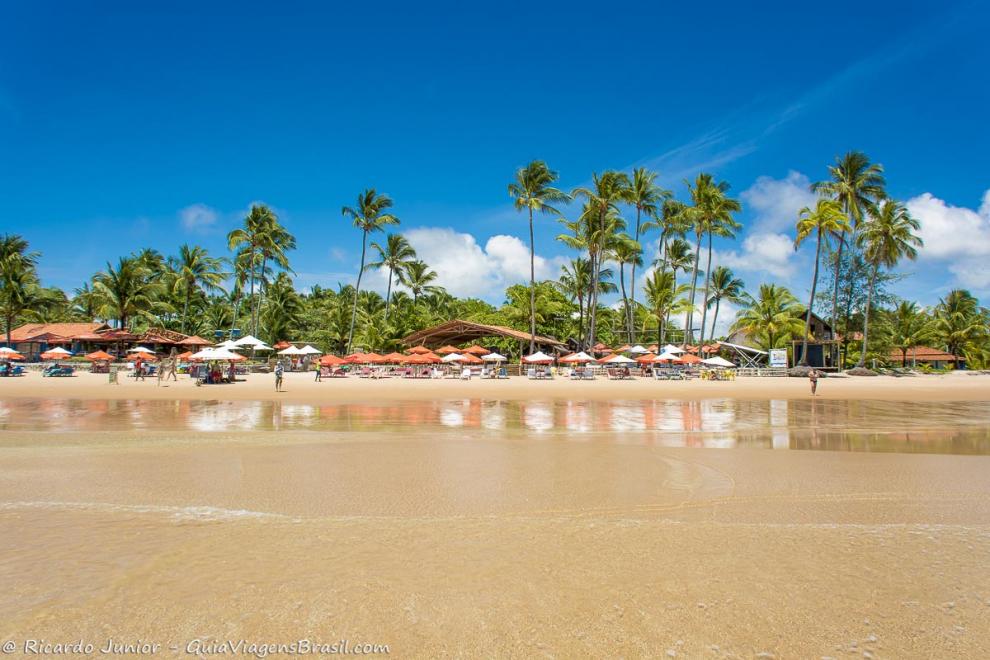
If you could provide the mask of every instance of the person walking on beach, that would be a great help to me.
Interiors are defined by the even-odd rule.
[[[811,369],[808,375],[810,383],[811,389],[811,395],[815,397],[816,393],[819,375],[816,369]]]
[[[173,347],[170,353],[168,363],[168,372],[165,377],[166,381],[170,376],[172,380],[177,382],[177,350]]]
[[[281,362],[276,362],[274,371],[275,377],[275,388],[276,392],[280,392],[282,387],[283,379],[284,369]]]
[[[143,361],[141,357],[137,357],[135,361],[135,378],[143,381],[145,380],[143,368]]]

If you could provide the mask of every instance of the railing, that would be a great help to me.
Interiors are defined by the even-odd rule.
[[[737,369],[737,376],[742,377],[786,377],[788,373],[787,369],[782,367],[759,367],[755,368],[749,367],[746,367]]]

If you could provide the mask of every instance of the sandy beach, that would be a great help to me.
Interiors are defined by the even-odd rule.
[[[577,400],[640,399],[677,399],[692,400],[723,397],[752,400],[806,398],[811,396],[807,380],[798,378],[740,378],[734,381],[656,381],[645,378],[612,382],[603,377],[590,381],[573,381],[560,377],[550,381],[536,381],[514,376],[506,380],[408,379],[368,379],[353,377],[329,379],[316,383],[312,373],[286,373],[284,392],[274,392],[274,376],[265,373],[241,376],[236,384],[197,387],[191,379],[182,375],[177,382],[159,383],[153,378],[137,382],[133,378],[121,376],[119,384],[109,384],[107,375],[82,372],[67,378],[44,378],[33,372],[24,377],[0,379],[0,398],[144,399],[165,400],[217,400],[232,401],[273,400],[304,402],[387,400],[428,400],[471,397],[505,400],[557,399]],[[908,377],[834,377],[820,380],[818,398],[900,401],[990,401],[990,375],[957,372],[952,374]]]
[[[159,643],[161,657],[181,657],[226,642],[387,644],[393,657],[572,657],[581,656],[750,658],[863,657],[983,657],[990,646],[990,457],[985,397],[990,377],[966,376],[826,380],[816,404],[800,379],[754,379],[725,383],[592,382],[312,381],[312,374],[288,374],[285,394],[274,394],[271,376],[255,376],[233,386],[198,388],[186,380],[160,389],[154,381],[111,385],[95,374],[60,380],[33,375],[0,384],[0,640],[86,641],[100,648],[108,639]],[[938,442],[955,431],[967,433],[964,445]],[[840,433],[835,445],[808,435]]]

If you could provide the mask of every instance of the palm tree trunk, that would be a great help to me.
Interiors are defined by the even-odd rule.
[[[230,328],[230,333],[232,336],[232,332],[236,325],[238,319],[239,311],[239,307],[241,296],[240,289],[238,286],[237,293],[234,299],[232,313],[232,320]]]
[[[861,355],[857,366],[864,367],[865,363],[868,344],[868,327],[870,311],[872,301],[873,291],[879,267],[879,263],[874,265],[869,285],[867,297],[867,303],[864,312],[863,341]]]
[[[387,322],[390,307],[391,289],[392,287],[393,271],[391,267],[389,269],[389,276],[388,280],[386,301],[385,314],[385,321]]]
[[[819,230],[817,238],[815,263],[813,273],[813,278],[808,308],[806,316],[806,326],[803,341],[802,358],[798,365],[802,366],[808,366],[808,344],[811,326],[811,320],[819,270],[820,253],[821,253],[822,232]]]
[[[693,339],[693,319],[697,286],[697,279],[700,254],[700,249],[702,234],[698,231],[695,249],[695,258],[693,268],[691,294],[689,300],[689,308],[685,326],[684,341],[685,344],[692,343]]]
[[[589,299],[589,324],[588,335],[586,339],[587,348],[593,345],[595,341],[598,293],[600,276],[600,266],[597,258],[594,254],[590,254],[592,285],[591,295]]]
[[[187,327],[188,312],[188,308],[191,294],[191,290],[187,282],[186,292],[183,309],[182,332],[185,335]]]
[[[362,238],[362,250],[360,268],[355,289],[354,299],[352,309],[352,315],[351,319],[347,345],[347,353],[351,353],[353,337],[355,325],[359,291],[364,268],[366,255],[367,231],[364,231]]]
[[[258,297],[253,318],[253,327],[252,334],[257,337],[258,331],[258,325],[260,321],[260,314],[266,286],[265,275],[267,264],[267,256],[264,256],[262,261],[261,276],[259,280],[259,288]]]
[[[703,350],[705,338],[709,290],[710,292],[711,274],[712,244],[712,233],[708,231],[708,245],[704,293],[702,301],[702,317],[700,329],[699,354],[706,358],[707,355]]]
[[[628,302],[624,280],[624,264],[620,262],[619,264],[620,270],[620,285],[623,302],[625,319],[624,320],[627,327],[627,341],[631,344],[631,329],[629,326],[629,321]]]
[[[903,347],[901,348],[902,352],[902,368],[906,368],[906,357],[908,349]]]
[[[584,296],[582,292],[577,295],[579,307],[579,345],[583,347],[584,343]]]
[[[708,341],[714,340],[714,330],[716,326],[720,303],[720,297],[716,297],[715,306],[711,328],[712,328],[711,334]]]
[[[531,206],[529,209],[529,222],[531,274],[530,289],[530,354],[535,352],[535,275],[535,254],[534,239],[533,212]]]
[[[839,244],[836,256],[834,279],[832,297],[832,304],[831,321],[833,337],[833,341],[838,331],[838,294],[840,285],[841,275],[842,255],[845,247],[844,232],[839,234]],[[840,355],[840,370],[844,365],[844,357]],[[843,337],[843,346],[847,337]]]
[[[256,278],[255,261],[256,255],[254,252],[252,246],[251,268],[250,287],[250,291],[252,310],[252,317],[251,321],[253,327],[253,310],[255,290],[255,276]]]
[[[635,298],[636,280],[635,280],[636,266],[635,259],[631,265],[631,282],[630,301],[627,311],[627,320],[629,332],[629,343],[633,343],[634,324],[633,319],[633,309],[635,305]],[[635,240],[638,244],[639,240],[641,223],[641,209],[637,205],[637,210],[635,236]]]

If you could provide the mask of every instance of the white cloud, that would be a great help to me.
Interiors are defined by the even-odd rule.
[[[908,200],[906,205],[910,214],[920,222],[919,235],[925,243],[920,251],[921,257],[927,260],[945,261],[947,269],[953,274],[960,285],[981,291],[990,289],[990,189],[984,193],[979,210],[953,206],[927,192]]]
[[[404,235],[417,253],[418,258],[426,262],[438,275],[437,284],[444,287],[453,295],[485,298],[490,300],[501,298],[505,288],[513,284],[525,282],[529,280],[529,246],[517,237],[508,235],[493,235],[482,247],[471,234],[456,231],[450,228],[432,227],[421,227],[408,230]],[[536,280],[555,278],[558,274],[563,258],[547,258],[537,255],[535,260]]]
[[[742,251],[717,252],[713,259],[713,265],[722,265],[738,270],[763,273],[779,278],[789,278],[795,273],[795,265],[792,260],[794,254],[792,238],[784,234],[776,233],[754,233],[747,236],[742,243]]]
[[[178,215],[182,226],[186,231],[202,233],[212,229],[216,223],[219,217],[218,211],[206,205],[199,203],[195,203],[180,210]]]
[[[810,181],[804,174],[791,170],[784,179],[776,179],[766,176],[759,177],[751,187],[741,193],[742,199],[746,206],[754,212],[753,232],[775,233],[792,230],[796,223],[799,211],[806,206],[814,206],[818,197],[810,191]]]

